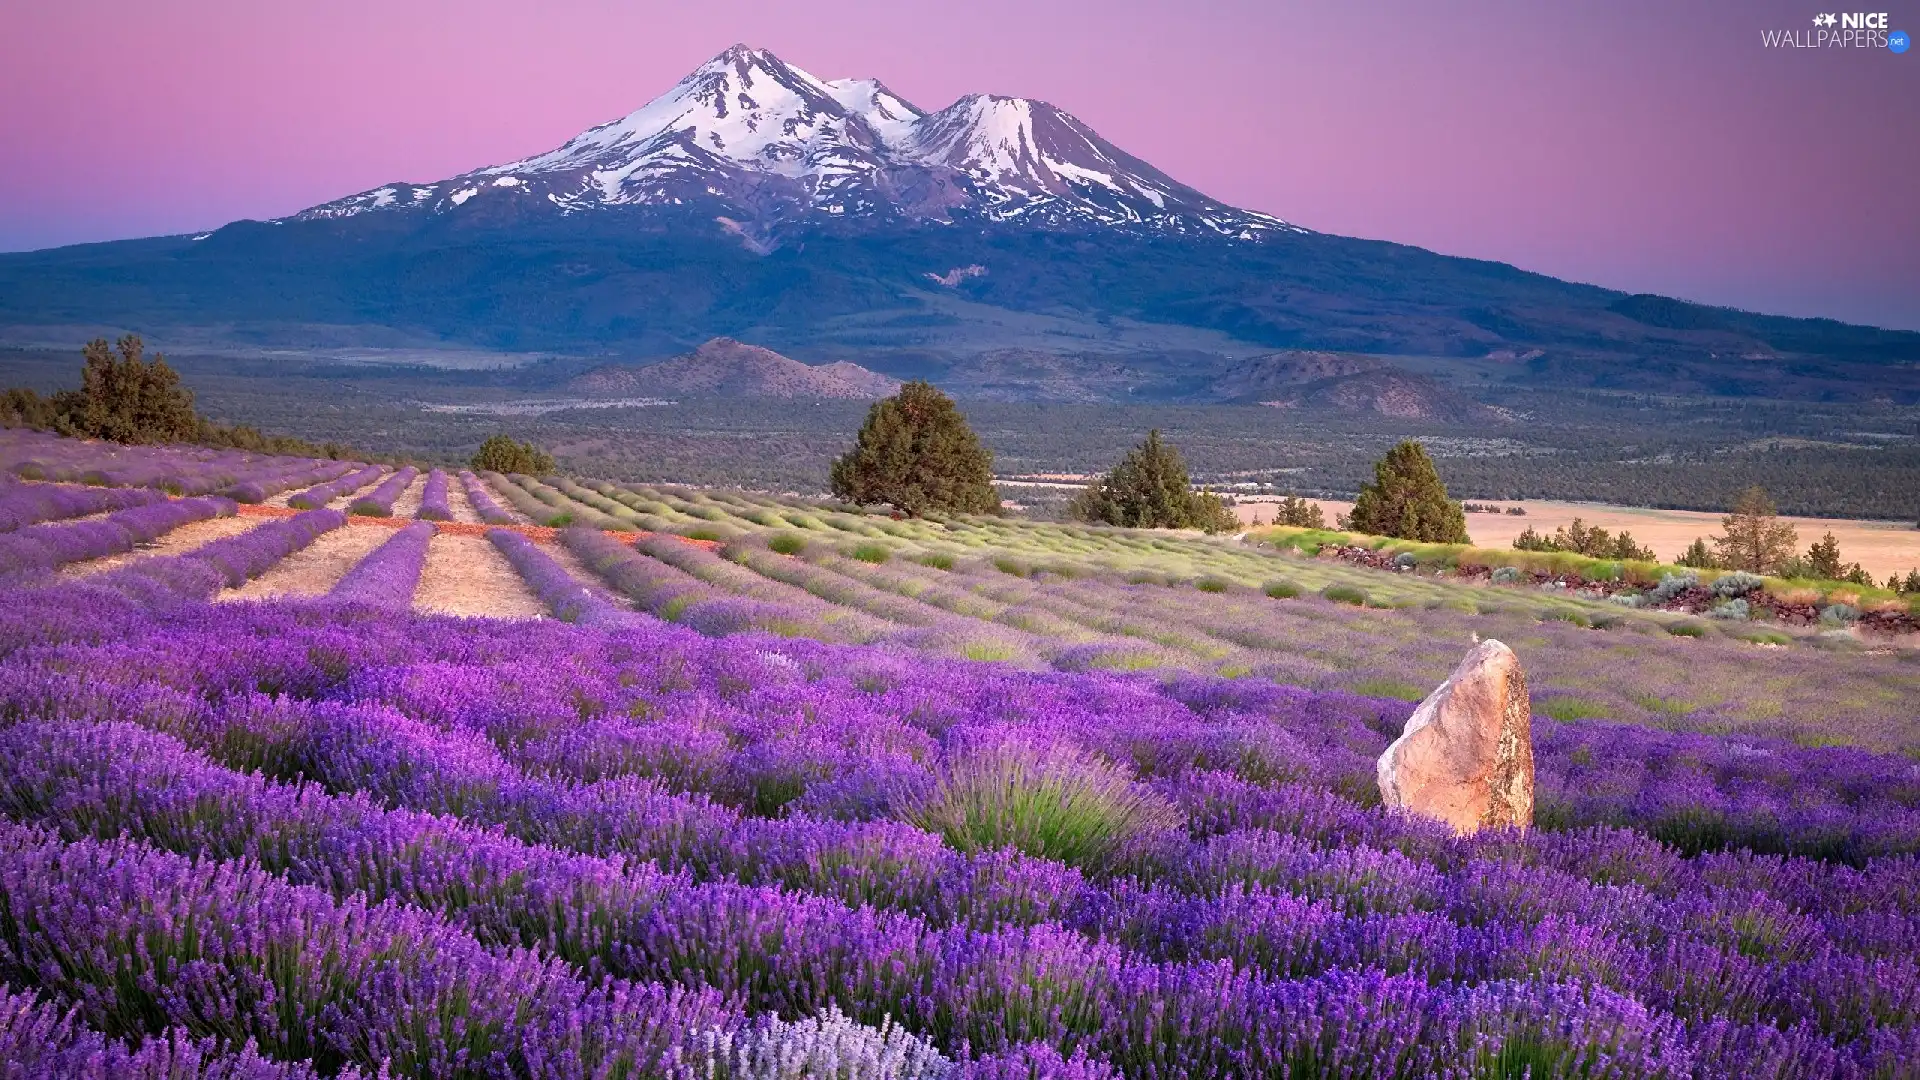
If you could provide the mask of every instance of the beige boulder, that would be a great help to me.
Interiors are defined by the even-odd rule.
[[[1532,825],[1534,764],[1531,740],[1530,702],[1523,671],[1513,650],[1491,638],[1474,646],[1445,682],[1418,705],[1401,734],[1378,759],[1377,776],[1384,803],[1446,822],[1461,836],[1489,827]]]

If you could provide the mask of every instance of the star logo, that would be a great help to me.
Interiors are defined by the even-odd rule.
[[[1829,13],[1822,13],[1813,17],[1812,22],[1815,27],[1833,27],[1838,21],[1836,15]]]

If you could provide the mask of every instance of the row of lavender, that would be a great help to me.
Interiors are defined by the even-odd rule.
[[[1327,1075],[1895,1075],[1915,1054],[1920,867],[1911,855],[1874,856],[1920,836],[1909,762],[1623,729],[1578,743],[1546,725],[1540,758],[1547,799],[1583,806],[1595,778],[1636,762],[1713,772],[1681,799],[1733,817],[1819,811],[1848,836],[1835,861],[1685,852],[1648,838],[1657,808],[1600,796],[1629,828],[1456,840],[1367,804],[1369,759],[1406,717],[1400,704],[1219,680],[1039,674],[753,636],[705,639],[627,612],[513,533],[494,540],[574,627],[459,623],[301,604],[174,608],[163,617],[77,626],[5,660],[4,810],[39,833],[3,845],[5,902],[24,928],[1,960],[8,979],[74,1005],[105,1038],[157,1035],[180,1023],[330,1069],[385,1060],[403,1075],[436,1075],[461,1051],[598,1068],[616,1045],[645,1071],[700,1068],[754,1040],[784,1046],[802,1017],[899,1020],[923,1042],[853,1029],[862,1047],[924,1054],[918,1075],[940,1075],[951,1058],[987,1075],[1098,1075],[1103,1061],[1130,1076]],[[607,1019],[595,1049],[568,1041],[588,984],[654,1003],[643,1047],[630,1018]],[[993,797],[1009,789],[1075,810],[1035,819]],[[161,993],[146,964],[195,963],[195,983]],[[46,963],[59,947],[113,959],[106,969]],[[284,1010],[242,1009],[240,988],[290,1003]],[[381,988],[363,1011],[342,1001],[358,985]],[[458,1050],[428,1017],[464,1025]],[[534,1004],[514,1017],[501,1002],[515,991]],[[264,958],[308,956],[312,972]]]
[[[67,564],[126,552],[187,523],[235,514],[235,504],[227,499],[210,497],[148,502],[92,520],[34,525],[0,534],[0,580],[42,574]]]
[[[302,483],[310,483],[344,471],[341,463],[191,447],[134,447],[58,437],[34,431],[0,430],[0,472],[28,480],[81,483],[93,486],[154,488],[180,495],[205,495],[219,493],[237,501],[254,502]]]

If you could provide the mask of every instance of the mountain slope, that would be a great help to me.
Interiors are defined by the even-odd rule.
[[[198,341],[311,348],[440,343],[596,357],[668,357],[721,333],[808,355],[830,352],[899,377],[949,374],[988,397],[1044,394],[1054,400],[1287,400],[1258,388],[1273,372],[1225,373],[1246,385],[1210,386],[1236,358],[1282,350],[1486,359],[1503,364],[1502,385],[1681,394],[1806,396],[1920,402],[1920,334],[1723,310],[1556,280],[1507,265],[1310,231],[1215,201],[1106,141],[1074,117],[1041,101],[973,94],[928,113],[871,79],[823,81],[762,50],[732,48],[641,108],[535,156],[433,182],[387,185],[271,222],[239,221],[202,236],[157,238],[0,256],[0,325],[46,328],[114,326]],[[1372,400],[1400,400],[1408,389],[1377,386]]]
[[[724,397],[826,400],[868,400],[891,395],[900,384],[858,365],[844,361],[813,368],[778,353],[719,336],[684,355],[648,366],[605,365],[572,379],[568,388],[583,393],[614,396],[651,395],[686,397]]]
[[[1205,233],[1246,238],[1291,227],[1281,220],[1219,204],[1108,143],[1076,118],[1043,101],[973,94],[929,115],[871,78],[825,82],[765,51],[738,44],[696,69],[665,93],[629,115],[590,129],[550,152],[428,184],[392,183],[295,214],[295,221],[331,220],[378,213],[462,214],[543,211],[577,213],[616,207],[695,208],[764,248],[782,225],[810,218],[1011,221],[1053,227],[1108,224],[1172,234]]]

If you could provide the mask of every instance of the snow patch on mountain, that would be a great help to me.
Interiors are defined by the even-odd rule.
[[[1220,204],[1107,142],[1077,118],[1041,100],[972,94],[937,112],[927,114],[873,78],[823,81],[765,51],[737,45],[697,68],[664,94],[622,118],[591,128],[551,151],[428,185],[389,185],[303,211],[295,220],[339,219],[377,211],[451,212],[472,203],[518,198],[565,214],[621,206],[704,206],[707,216],[765,247],[778,226],[817,215],[845,220],[872,217],[943,221],[973,218],[1055,228],[1114,226],[1159,233],[1208,234],[1244,239],[1295,228],[1280,219]]]

